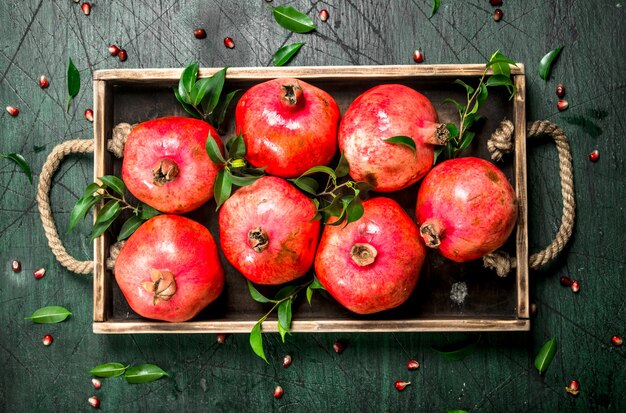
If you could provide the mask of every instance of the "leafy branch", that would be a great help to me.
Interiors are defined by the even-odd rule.
[[[148,383],[159,379],[163,377],[170,377],[169,374],[158,366],[153,364],[144,364],[132,366],[128,365],[125,366],[120,363],[113,362],[99,365],[90,370],[89,373],[95,376],[103,378],[117,377],[123,375],[127,382],[134,384]]]
[[[132,235],[139,226],[148,219],[160,214],[160,212],[148,205],[140,202],[136,207],[130,204],[125,197],[126,186],[120,178],[111,175],[107,175],[99,178],[102,184],[92,183],[88,185],[84,191],[83,196],[77,201],[70,214],[70,224],[67,232],[69,233],[81,219],[85,218],[90,209],[102,201],[106,201],[104,205],[98,212],[91,236],[92,240],[103,234],[125,209],[132,211],[133,215],[123,223],[118,237],[118,241],[125,239]]]
[[[497,50],[490,58],[486,65],[478,84],[476,88],[469,85],[459,78],[453,82],[465,88],[467,103],[464,105],[451,98],[444,99],[444,103],[449,103],[454,105],[457,109],[459,116],[459,123],[449,123],[446,125],[450,133],[450,139],[445,147],[436,149],[435,154],[435,162],[440,154],[444,151],[446,158],[453,158],[457,156],[459,152],[463,150],[469,146],[475,137],[475,132],[470,130],[480,118],[478,112],[487,100],[489,95],[488,91],[488,87],[505,86],[509,92],[511,100],[516,92],[516,88],[511,78],[510,69],[510,65],[517,66],[515,62],[502,54]],[[491,67],[494,73],[487,78],[487,73]]]

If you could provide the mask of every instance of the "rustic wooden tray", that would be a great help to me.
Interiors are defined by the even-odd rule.
[[[487,158],[486,139],[503,118],[512,119],[515,125],[515,154],[511,160],[498,164],[514,185],[519,202],[519,215],[516,229],[504,248],[519,262],[515,271],[504,279],[483,267],[480,261],[458,264],[443,259],[434,251],[430,252],[415,291],[408,301],[398,308],[375,315],[362,316],[351,313],[333,300],[316,294],[311,307],[302,296],[294,303],[292,331],[297,332],[314,332],[451,331],[508,331],[529,329],[527,210],[526,183],[525,84],[524,66],[520,64],[511,70],[518,92],[513,100],[509,100],[506,90],[490,89],[490,97],[481,113],[486,119],[479,134],[465,155]],[[336,99],[343,113],[354,98],[369,88],[382,83],[401,83],[420,91],[432,101],[442,122],[457,121],[456,109],[442,101],[449,96],[463,102],[465,98],[463,89],[451,82],[457,78],[475,82],[484,71],[485,65],[414,65],[410,66],[371,66],[259,68],[229,68],[225,88],[244,90],[257,83],[277,77],[293,77],[302,79],[327,91]],[[111,240],[108,233],[95,240],[94,298],[93,331],[97,333],[225,333],[248,332],[267,309],[250,298],[244,278],[221,256],[226,274],[226,286],[222,296],[189,322],[180,323],[157,322],[140,317],[130,309],[116,283],[113,275],[105,266]],[[125,70],[101,70],[94,73],[95,142],[94,177],[110,174],[120,175],[121,163],[107,151],[106,144],[114,125],[121,122],[135,123],[167,115],[186,116],[171,91],[181,75],[182,69],[129,69]],[[215,205],[212,201],[188,216],[207,226],[218,242],[219,238]],[[413,218],[418,184],[398,193],[384,195],[397,200]],[[468,295],[460,305],[450,298],[454,283],[466,283]],[[222,138],[226,139],[234,134],[234,119],[228,117]],[[264,331],[277,332],[276,318],[269,318],[263,325]],[[220,69],[201,69],[200,76],[210,76]],[[273,288],[260,288],[271,295]]]

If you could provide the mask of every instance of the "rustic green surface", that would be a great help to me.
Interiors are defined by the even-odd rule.
[[[87,398],[96,393],[102,400],[101,410],[158,412],[182,408],[186,411],[403,412],[413,411],[440,412],[456,408],[477,412],[626,411],[626,348],[613,348],[609,340],[614,333],[626,336],[625,279],[624,159],[625,55],[624,7],[616,1],[504,1],[504,20],[495,24],[488,0],[444,0],[437,14],[430,20],[431,1],[273,1],[274,5],[290,4],[308,13],[318,25],[316,33],[290,34],[274,22],[266,1],[96,1],[89,17],[71,0],[0,1],[0,106],[17,105],[22,113],[16,118],[0,113],[0,152],[20,152],[28,159],[36,179],[49,150],[67,139],[91,137],[92,125],[83,119],[83,111],[92,105],[91,72],[103,68],[181,67],[194,59],[205,67],[270,65],[272,52],[291,41],[307,41],[292,65],[410,64],[413,50],[422,47],[427,63],[481,63],[496,49],[527,65],[527,119],[548,119],[562,126],[572,142],[578,209],[574,238],[558,261],[531,275],[531,301],[537,303],[538,313],[530,333],[484,334],[476,352],[461,362],[451,362],[436,354],[430,346],[460,339],[460,334],[297,334],[281,345],[276,334],[266,337],[267,365],[251,353],[245,335],[229,337],[224,345],[217,345],[214,335],[147,335],[97,336],[91,333],[91,277],[71,274],[56,263],[43,234],[35,200],[36,189],[9,161],[0,159],[0,261],[2,268],[0,287],[0,412],[75,411],[89,409]],[[556,153],[552,144],[532,144],[528,154],[529,182],[530,248],[533,252],[548,243],[559,226],[561,207]],[[70,208],[92,176],[92,156],[74,156],[67,159],[53,181],[52,204],[61,233],[67,227]],[[93,390],[87,370],[110,360],[129,364],[156,363],[173,376],[150,384],[131,385],[118,378],[104,380],[102,390]],[[46,305],[63,305],[75,313],[65,323],[37,326],[23,317]],[[90,224],[83,221],[73,233],[62,237],[67,247],[78,259],[91,259]],[[65,114],[67,56],[71,56],[82,75],[82,90]],[[543,378],[534,369],[534,355],[550,337],[557,337],[558,353]],[[536,75],[537,64],[546,51],[565,45],[547,84]],[[555,83],[565,82],[570,108],[561,114],[556,110]],[[108,55],[108,43],[118,43],[129,52],[125,64]],[[562,274],[580,280],[582,287],[578,295],[558,284]],[[572,378],[581,381],[581,394],[576,398],[563,391]],[[331,347],[338,337],[350,340],[346,351],[338,356]],[[413,384],[400,393],[392,385],[396,379],[411,380]],[[409,373],[404,365],[410,357],[421,362],[420,370]],[[50,77],[51,87],[42,91],[36,83],[41,73]],[[22,261],[24,271],[14,275],[9,262],[16,257]],[[208,38],[197,41],[191,31],[200,26],[207,29]],[[601,152],[599,163],[590,163],[586,155],[596,147]],[[31,272],[40,266],[47,269],[46,277],[36,282]],[[275,400],[271,394],[278,383],[286,390],[283,399]],[[330,11],[330,20],[323,24],[316,15],[323,7]],[[280,363],[285,353],[293,355],[293,365],[285,370]],[[232,36],[237,46],[231,51],[221,44],[225,36]],[[51,347],[42,346],[41,337],[49,331],[55,340]]]

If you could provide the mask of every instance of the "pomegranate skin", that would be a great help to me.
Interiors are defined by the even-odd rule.
[[[201,120],[179,117],[164,117],[140,123],[130,132],[125,145],[122,169],[122,177],[129,191],[138,199],[162,212],[180,214],[195,210],[213,197],[213,188],[219,167],[211,161],[206,152],[206,141],[210,133],[223,153],[223,146],[220,137],[212,126]],[[159,183],[153,172],[159,165],[162,160],[176,164],[177,174],[169,180],[165,178]]]
[[[224,272],[219,258],[217,246],[210,232],[202,225],[185,217],[174,215],[159,215],[149,220],[138,228],[123,246],[116,260],[114,270],[116,281],[130,306],[137,314],[147,318],[172,322],[183,322],[191,319],[221,294],[224,284]],[[160,300],[155,304],[155,294],[144,288],[144,283],[152,283],[151,270],[168,271],[173,274],[175,283],[175,293],[167,300]]]
[[[433,168],[424,179],[418,193],[416,209],[416,218],[426,245],[438,249],[442,255],[456,262],[463,262],[480,258],[496,250],[504,244],[513,230],[517,217],[517,202],[514,190],[505,175],[495,166],[486,160],[470,157],[447,160]]]
[[[220,240],[223,252],[230,263],[249,280],[258,284],[281,284],[297,278],[305,274],[313,263],[321,225],[319,220],[312,220],[316,213],[316,208],[312,201],[288,182],[281,178],[266,176],[247,186],[240,188],[224,203],[219,214]],[[255,236],[264,236],[267,240],[267,244],[257,244]]]
[[[340,115],[338,106],[334,99],[326,92],[301,80],[286,78],[280,78],[257,84],[244,93],[236,107],[236,129],[238,134],[243,134],[247,150],[246,157],[250,164],[256,167],[267,167],[266,173],[286,178],[298,177],[304,172],[314,166],[327,164],[332,160],[337,148],[337,131]],[[294,96],[291,102],[286,96]]]
[[[431,102],[422,94],[408,87],[396,83],[373,87],[356,98],[348,108],[341,121],[338,134],[339,147],[350,164],[350,174],[354,180],[367,182],[374,186],[374,190],[381,192],[392,192],[408,187],[423,177],[431,169],[434,159],[434,143],[442,143],[437,139],[447,139],[447,130],[443,130],[437,120],[437,114]],[[384,140],[396,136],[408,136],[415,142],[416,150],[415,155],[410,148],[404,145],[385,142]]]
[[[421,241],[418,229],[406,212],[394,201],[388,198],[381,197],[363,201],[364,214],[359,220],[349,224],[345,227],[326,226],[322,235],[315,260],[315,270],[318,278],[327,291],[343,306],[358,314],[370,314],[397,307],[406,301],[416,286],[426,253],[426,249]],[[358,254],[363,245],[368,245],[377,251],[372,262]]]

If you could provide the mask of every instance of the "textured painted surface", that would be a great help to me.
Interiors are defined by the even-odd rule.
[[[459,407],[471,411],[625,411],[626,349],[610,346],[612,334],[626,335],[624,217],[624,107],[626,103],[623,69],[626,59],[624,6],[620,2],[546,1],[504,2],[504,20],[495,24],[488,0],[444,1],[438,13],[430,20],[431,1],[295,1],[287,3],[307,12],[320,27],[310,35],[290,34],[274,22],[264,0],[226,2],[190,0],[134,1],[96,1],[89,17],[72,1],[0,1],[0,106],[15,105],[22,111],[17,118],[0,113],[0,152],[20,152],[29,160],[36,178],[47,154],[58,142],[91,135],[91,124],[83,119],[83,110],[91,106],[91,71],[102,68],[180,67],[195,59],[203,66],[267,66],[277,48],[293,41],[307,41],[292,65],[410,64],[414,48],[423,48],[426,63],[483,63],[496,48],[527,65],[528,120],[548,118],[562,126],[571,140],[579,212],[572,242],[557,261],[532,275],[531,299],[539,308],[531,333],[484,334],[476,352],[461,362],[450,362],[437,355],[430,347],[460,338],[452,334],[315,334],[290,336],[284,346],[276,334],[266,337],[267,365],[251,353],[245,336],[229,337],[224,345],[217,345],[214,335],[164,336],[96,336],[91,333],[91,278],[68,273],[55,263],[42,231],[35,201],[35,187],[5,159],[0,162],[0,327],[0,411],[73,411],[88,409],[87,397],[98,394],[102,410],[155,412],[178,408],[218,411],[433,411]],[[561,211],[556,151],[549,143],[529,143],[529,207],[531,252],[543,247],[558,228]],[[73,204],[92,177],[92,159],[88,156],[70,156],[56,175],[51,196],[57,222],[63,234]],[[93,391],[87,370],[108,360],[136,364],[153,361],[172,374],[172,378],[145,385],[130,385],[119,379],[105,379],[101,390]],[[23,318],[44,305],[64,305],[75,314],[59,325],[35,325]],[[79,259],[91,258],[88,221],[63,238],[68,249]],[[534,371],[533,360],[542,343],[553,336],[558,340],[557,356],[543,378]],[[70,55],[83,78],[82,89],[66,115],[65,69]],[[566,45],[547,84],[536,75],[536,64],[546,51]],[[557,82],[566,83],[569,110],[558,113],[554,91]],[[582,287],[577,296],[558,284],[562,274],[580,280]],[[128,51],[129,59],[123,63],[108,55],[107,44],[116,43]],[[581,382],[581,394],[574,399],[562,389],[574,378]],[[349,339],[348,349],[338,356],[331,348],[337,338]],[[404,364],[413,356],[422,362],[419,370],[409,373]],[[397,378],[414,382],[401,393],[392,388]],[[202,25],[209,34],[203,41],[193,38],[193,29]],[[21,274],[11,273],[10,260],[19,258],[24,266]],[[50,87],[42,91],[36,82],[42,73],[50,78]],[[271,393],[278,383],[286,390],[283,399],[275,400]],[[331,13],[327,24],[319,21],[316,14],[324,7]],[[280,363],[285,353],[293,355],[293,364],[285,370]],[[31,271],[42,266],[49,271],[37,282]],[[598,148],[601,160],[591,164],[586,154]],[[231,51],[222,45],[225,36],[233,37],[236,45]],[[40,343],[46,332],[56,339],[49,348]]]

